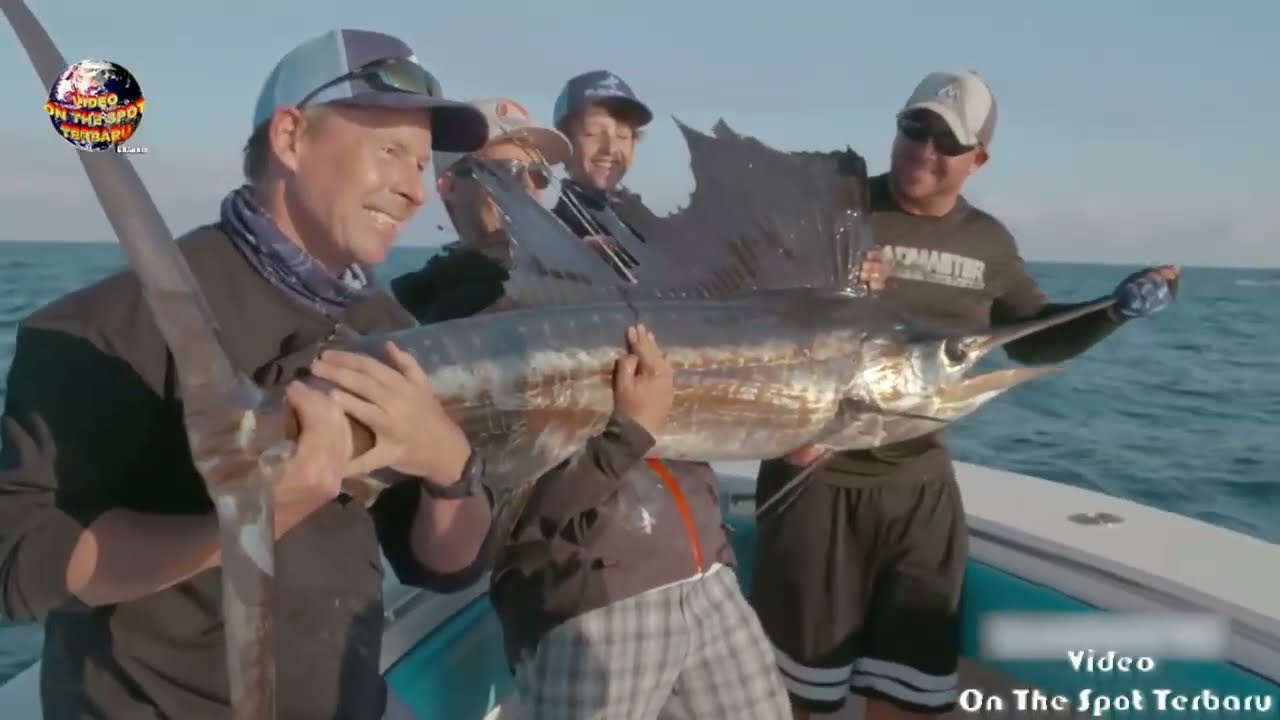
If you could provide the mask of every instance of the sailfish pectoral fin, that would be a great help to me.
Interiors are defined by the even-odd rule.
[[[836,453],[831,447],[825,447],[821,455],[806,465],[802,469],[767,500],[756,507],[756,522],[760,523],[771,515],[777,516],[787,507],[799,497],[802,491],[799,487],[813,476],[815,472],[825,466]]]
[[[492,409],[460,423],[475,449],[483,456],[485,469],[482,481],[494,500],[492,531],[498,539],[497,547],[510,539],[524,513],[538,480],[582,449],[590,437],[602,429],[608,416],[595,410],[571,408],[514,407]]]
[[[831,424],[832,430],[816,445],[824,450],[819,456],[804,467],[769,499],[756,508],[757,522],[761,521],[770,514],[778,515],[801,494],[800,486],[817,471],[828,464],[835,454],[836,450],[830,443],[840,443],[844,434],[851,432],[857,434],[868,433],[868,429],[860,424],[851,424],[847,419],[855,412],[871,410],[865,403],[850,401],[841,403],[841,410]],[[876,408],[871,416],[879,419],[898,418],[921,421],[941,427],[951,422],[945,418],[923,413],[888,411]]]

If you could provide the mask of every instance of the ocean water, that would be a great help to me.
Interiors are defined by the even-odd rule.
[[[1273,542],[1280,542],[1280,448],[1274,428],[1280,409],[1280,272],[1186,268],[1179,302],[1158,317],[1131,323],[1067,365],[1067,371],[1012,391],[955,425],[953,446],[959,459],[1029,474],[1122,497],[1226,527]],[[16,324],[36,308],[60,294],[104,276],[123,266],[123,255],[114,244],[63,245],[0,243],[0,367],[7,378]],[[1090,299],[1109,291],[1131,268],[1073,264],[1032,264],[1032,271],[1050,297],[1062,302]],[[0,625],[0,682],[33,661],[39,652],[41,635],[37,625]],[[425,247],[396,249],[382,272],[383,281],[422,263],[431,251]]]

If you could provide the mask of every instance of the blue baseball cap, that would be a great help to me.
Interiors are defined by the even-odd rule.
[[[421,108],[428,111],[431,119],[434,150],[450,152],[472,152],[482,147],[488,139],[488,124],[484,114],[470,104],[444,99],[439,81],[420,65],[412,49],[402,40],[386,34],[366,30],[336,29],[306,41],[287,53],[275,66],[264,83],[254,110],[253,127],[257,128],[281,108],[311,106],[331,103],[390,108]]]
[[[638,115],[638,126],[643,127],[652,120],[653,114],[649,108],[638,99],[628,84],[617,75],[607,70],[594,70],[575,76],[566,82],[555,103],[552,122],[558,127],[564,118],[589,105],[598,103],[622,106]]]

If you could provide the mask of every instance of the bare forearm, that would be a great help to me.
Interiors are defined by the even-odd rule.
[[[410,543],[414,555],[422,566],[433,573],[446,574],[462,571],[474,563],[488,533],[491,522],[491,512],[487,500],[481,496],[455,500],[433,498],[420,491],[420,499],[410,532]]]
[[[219,565],[221,560],[216,516],[166,515],[146,514],[120,509],[103,514],[81,534],[72,553],[66,572],[67,590],[89,606],[99,606],[131,601],[163,590]],[[275,518],[275,537],[279,539],[310,513],[310,509],[297,506],[277,507]]]

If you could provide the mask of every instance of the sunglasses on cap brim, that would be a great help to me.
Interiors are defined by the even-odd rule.
[[[537,190],[544,190],[550,186],[551,182],[550,170],[541,162],[528,162],[510,158],[498,159],[484,158],[484,163],[508,179],[518,182],[522,182],[526,176]],[[459,178],[475,178],[476,168],[473,160],[465,159],[455,164],[449,172]]]
[[[323,84],[309,93],[296,106],[302,108],[323,91],[341,83],[356,80],[362,81],[375,91],[410,93],[437,99],[441,94],[441,85],[434,76],[418,64],[406,58],[386,58],[371,62]]]
[[[968,145],[961,143],[944,120],[934,113],[922,111],[899,116],[897,120],[897,128],[902,135],[913,142],[922,143],[930,140],[938,153],[948,157],[957,157],[968,153],[978,148],[978,144]]]

